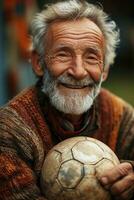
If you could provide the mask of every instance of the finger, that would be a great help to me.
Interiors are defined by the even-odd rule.
[[[133,169],[131,164],[129,163],[122,163],[114,167],[110,170],[106,171],[100,179],[100,183],[101,181],[102,185],[107,186],[107,187],[111,185],[116,181],[122,178],[123,177],[128,175],[128,174],[133,172]]]
[[[132,188],[133,185],[134,187],[134,173],[131,173],[127,176],[126,176],[120,180],[119,180],[112,185],[110,189],[112,194],[114,195],[118,195],[126,191],[127,189]]]
[[[132,197],[134,200],[134,185],[133,185],[130,187],[122,193],[119,195],[118,196],[112,195],[113,196],[115,200],[132,200]]]

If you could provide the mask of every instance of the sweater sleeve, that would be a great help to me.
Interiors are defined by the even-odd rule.
[[[39,177],[41,166],[41,161],[44,155],[38,155],[41,150],[38,144],[40,140],[33,134],[31,138],[30,137],[31,133],[24,125],[21,121],[17,119],[14,115],[9,112],[4,112],[0,112],[0,199],[5,200],[46,200],[46,198],[41,194],[39,181],[40,177]],[[37,144],[35,144],[35,140],[36,142]]]
[[[134,162],[134,108],[128,104],[126,103],[124,103],[124,106],[122,118],[118,135],[117,142],[117,147],[116,149],[118,157],[122,160],[129,160]]]

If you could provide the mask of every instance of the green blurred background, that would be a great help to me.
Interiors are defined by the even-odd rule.
[[[9,101],[9,100],[21,90],[33,84],[36,80],[33,74],[30,63],[28,61],[28,56],[27,49],[29,45],[28,28],[33,15],[41,9],[45,3],[57,2],[53,0],[46,1],[42,0],[1,0],[0,3],[0,105],[2,105]],[[130,103],[134,106],[134,8],[132,0],[123,1],[119,0],[96,0],[91,0],[88,2],[100,4],[104,9],[117,24],[120,29],[121,37],[121,42],[120,46],[117,51],[117,57],[113,66],[111,66],[109,76],[107,81],[102,85],[107,88]]]

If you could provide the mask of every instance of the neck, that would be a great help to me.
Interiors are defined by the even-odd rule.
[[[64,113],[64,117],[73,124],[79,123],[82,119],[83,118],[83,114],[79,115],[65,114]]]

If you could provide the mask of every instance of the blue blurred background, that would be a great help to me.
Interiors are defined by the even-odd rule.
[[[0,104],[1,106],[6,103],[21,90],[35,83],[36,79],[32,71],[31,65],[28,61],[28,54],[27,50],[29,46],[29,38],[28,33],[29,25],[33,15],[37,12],[43,7],[44,3],[57,2],[53,0],[44,0],[0,0]],[[105,83],[104,86],[130,103],[134,106],[134,8],[132,0],[123,1],[119,0],[99,0],[101,1],[90,0],[91,3],[96,3],[100,2],[104,9],[117,24],[121,31],[121,42],[120,46],[117,51],[117,57],[113,66],[111,66],[110,73],[108,79]]]

